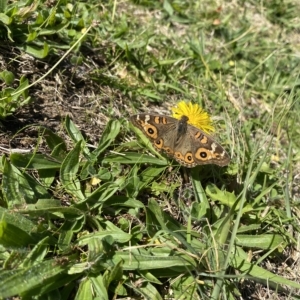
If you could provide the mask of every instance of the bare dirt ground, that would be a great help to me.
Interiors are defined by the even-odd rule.
[[[107,107],[111,108],[116,116],[120,116],[120,111],[124,106],[121,95],[114,91],[106,84],[101,85],[90,79],[91,74],[95,68],[99,69],[103,63],[99,55],[90,52],[86,53],[88,65],[76,67],[68,61],[68,56],[52,73],[29,89],[29,94],[31,97],[31,104],[26,105],[19,109],[11,116],[1,122],[1,146],[5,149],[23,149],[29,150],[36,147],[37,139],[39,133],[38,126],[45,126],[65,138],[65,133],[63,129],[63,121],[67,114],[87,138],[90,144],[94,144],[99,140],[100,134],[108,119]],[[15,81],[14,88],[18,87],[18,82],[21,76],[25,76],[29,81],[30,84],[35,82],[45,74],[59,58],[58,56],[53,56],[43,60],[37,59],[21,52],[12,46],[7,45],[0,48],[0,69],[11,71],[15,76]],[[1,89],[6,87],[5,83],[1,82]]]

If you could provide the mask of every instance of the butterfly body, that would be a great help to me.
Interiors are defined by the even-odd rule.
[[[169,156],[185,166],[191,168],[197,165],[214,164],[221,166],[227,165],[230,161],[230,157],[221,145],[214,141],[214,139],[199,129],[193,126],[188,124],[188,117],[184,116],[179,120],[168,116],[149,114],[138,114],[130,117],[132,124],[141,130],[146,137],[151,141],[155,149],[166,152],[165,153]]]

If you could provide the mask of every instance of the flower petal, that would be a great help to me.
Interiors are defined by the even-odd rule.
[[[214,127],[213,126],[212,121],[208,113],[203,110],[198,104],[193,104],[190,102],[180,101],[177,105],[177,107],[171,108],[171,109],[173,113],[173,117],[177,119],[181,119],[183,115],[184,116],[188,117],[189,120],[188,123],[202,130],[207,133],[215,131]]]

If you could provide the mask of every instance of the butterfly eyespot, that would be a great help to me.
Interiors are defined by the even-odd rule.
[[[162,139],[158,139],[156,140],[155,140],[153,144],[154,144],[155,147],[159,150],[161,150],[163,148],[163,144],[164,144]]]
[[[148,128],[148,130],[147,130],[150,135],[154,134],[154,130],[152,128]]]
[[[184,161],[188,164],[194,163],[194,159],[192,154],[193,153],[189,152],[185,154]]]
[[[205,152],[201,152],[200,155],[202,158],[206,158],[207,157],[207,153]]]

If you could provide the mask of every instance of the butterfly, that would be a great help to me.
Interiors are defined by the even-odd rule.
[[[165,115],[145,114],[138,114],[130,117],[130,120],[134,126],[140,129],[143,133],[152,143],[155,149],[166,153],[170,157],[174,159],[182,165],[189,168],[195,167],[196,165],[215,164],[219,166],[225,166],[229,164],[230,160],[229,156],[222,146],[218,143],[210,136],[198,128],[188,124],[188,116],[182,116],[180,120]]]

